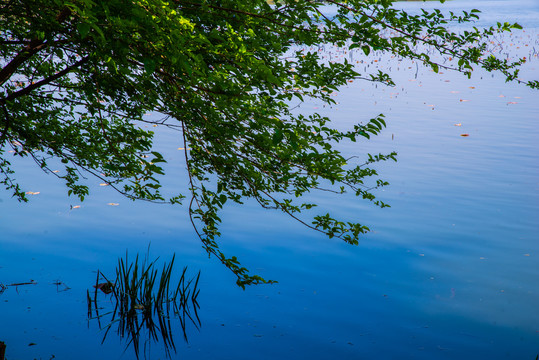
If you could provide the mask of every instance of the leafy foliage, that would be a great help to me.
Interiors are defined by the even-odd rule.
[[[81,179],[88,172],[104,181],[129,198],[180,204],[188,195],[189,215],[207,253],[214,255],[234,273],[240,286],[267,282],[259,276],[251,276],[235,257],[228,257],[219,249],[219,212],[228,200],[239,203],[250,197],[265,208],[279,210],[313,229],[356,245],[360,235],[370,230],[365,225],[342,221],[329,214],[315,215],[310,223],[301,213],[317,205],[301,201],[303,195],[319,189],[339,193],[350,192],[383,208],[388,205],[376,199],[371,190],[388,184],[381,179],[366,181],[379,174],[369,166],[379,161],[396,160],[396,153],[368,155],[362,165],[351,164],[335,146],[340,142],[368,139],[386,126],[382,115],[342,132],[330,126],[330,118],[315,114],[298,114],[290,108],[291,101],[313,98],[330,105],[335,103],[330,94],[351,79],[358,78],[393,85],[389,73],[361,74],[347,61],[340,63],[323,62],[319,53],[305,48],[327,44],[360,49],[368,56],[373,49],[389,52],[401,57],[420,60],[436,72],[443,68],[470,75],[474,65],[501,72],[509,80],[516,80],[523,59],[512,63],[484,53],[489,35],[521,27],[517,24],[500,23],[493,27],[456,33],[445,28],[451,22],[466,23],[477,19],[479,10],[447,15],[438,10],[412,15],[392,7],[392,0],[358,0],[336,1],[291,0],[268,2],[264,0],[13,0],[0,3],[0,144],[12,148],[15,156],[32,157],[41,169],[52,173],[48,163],[58,158],[65,166],[62,172],[53,174],[64,180],[70,193],[82,199],[90,192]],[[153,133],[139,126],[149,122],[180,131],[184,144],[190,193],[165,198],[160,191],[163,156],[152,150]],[[3,185],[22,201],[28,200],[15,179],[7,153],[0,154]],[[150,111],[163,115],[154,121],[143,115]],[[530,81],[529,86],[538,88],[538,81]]]

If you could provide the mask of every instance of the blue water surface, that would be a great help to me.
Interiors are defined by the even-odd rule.
[[[384,112],[389,127],[373,140],[341,145],[345,153],[363,158],[365,153],[398,151],[398,162],[380,164],[378,173],[392,184],[375,193],[392,208],[382,210],[363,200],[312,193],[321,210],[366,224],[373,230],[356,247],[315,234],[283,215],[262,210],[252,203],[223,209],[222,250],[229,255],[237,255],[243,265],[265,278],[279,280],[278,285],[237,288],[234,276],[214,259],[209,260],[188,220],[186,207],[130,202],[90,177],[91,195],[82,204],[66,194],[65,187],[55,177],[45,175],[31,162],[16,162],[17,178],[27,191],[40,192],[26,204],[20,204],[6,192],[0,193],[0,284],[34,281],[38,284],[10,287],[0,297],[0,341],[7,343],[6,359],[132,359],[132,349],[124,350],[126,342],[113,334],[102,343],[103,333],[94,321],[87,322],[86,290],[93,287],[97,269],[113,275],[116,261],[127,252],[145,254],[150,243],[150,255],[168,261],[175,252],[177,264],[188,265],[191,276],[201,269],[200,330],[188,327],[189,343],[184,343],[178,326],[176,335],[177,353],[174,358],[191,359],[503,359],[534,359],[539,352],[539,93],[516,83],[505,83],[503,77],[478,71],[470,78],[443,70],[439,75],[414,63],[373,52],[370,57],[326,46],[324,50],[329,61],[349,60],[366,72],[379,68],[390,71],[397,85],[391,88],[356,80],[336,94],[337,105],[328,109],[315,102],[302,104],[300,111],[330,115],[341,129]],[[444,4],[415,2],[397,4],[410,12],[419,11],[420,7],[452,10],[478,8],[484,11],[479,27],[498,21],[519,21],[526,29],[495,40],[492,51],[528,57],[521,75],[522,79],[539,79],[539,4],[532,0],[454,0]],[[158,149],[168,157],[166,187],[184,191],[188,188],[180,134],[157,128]],[[159,342],[147,350],[153,360],[165,357]]]

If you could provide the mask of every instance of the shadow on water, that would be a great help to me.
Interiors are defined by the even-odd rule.
[[[162,341],[167,358],[171,358],[171,350],[176,352],[172,325],[179,322],[184,339],[187,343],[187,326],[190,322],[198,330],[201,324],[198,314],[199,305],[197,299],[199,292],[198,285],[200,276],[200,272],[193,278],[187,279],[187,267],[184,267],[178,282],[173,282],[172,278],[174,273],[174,255],[169,264],[164,263],[160,272],[157,268],[156,260],[149,262],[147,254],[144,259],[140,260],[138,254],[132,262],[126,253],[125,259],[119,258],[115,276],[113,281],[98,270],[95,284],[92,291],[87,290],[88,322],[97,322],[99,329],[104,331],[102,344],[113,329],[120,338],[126,342],[125,351],[131,346],[139,359],[142,343],[144,347],[143,353],[146,358],[152,343],[158,343]]]

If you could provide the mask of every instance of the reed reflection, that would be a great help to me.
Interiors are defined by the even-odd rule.
[[[147,256],[141,261],[138,254],[132,262],[126,253],[125,259],[119,258],[114,281],[98,270],[95,284],[93,289],[87,291],[88,314],[88,320],[97,322],[100,330],[105,330],[102,344],[113,329],[119,337],[127,342],[125,351],[132,346],[138,360],[142,344],[145,357],[149,354],[150,345],[162,341],[167,358],[171,358],[171,350],[175,352],[174,331],[181,328],[184,339],[187,343],[187,329],[189,322],[198,330],[201,324],[198,314],[199,305],[197,299],[200,291],[198,287],[200,272],[189,280],[187,274],[187,267],[184,267],[178,280],[174,281],[175,276],[174,265],[175,255],[168,264],[164,263],[160,271],[156,268],[156,260],[150,262]]]

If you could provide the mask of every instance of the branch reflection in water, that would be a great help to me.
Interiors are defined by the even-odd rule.
[[[116,271],[116,278],[113,282],[98,270],[94,289],[87,291],[88,313],[88,320],[96,320],[100,329],[105,331],[102,344],[112,328],[116,328],[117,335],[127,341],[126,350],[132,345],[137,359],[139,358],[141,337],[144,340],[144,353],[146,354],[152,342],[158,343],[162,339],[167,358],[171,357],[171,349],[177,352],[173,337],[172,324],[179,322],[183,333],[184,339],[187,343],[187,324],[192,323],[197,330],[201,324],[198,314],[199,305],[197,299],[199,293],[198,284],[200,276],[200,270],[195,277],[187,280],[187,267],[184,267],[178,282],[172,282],[173,270],[175,255],[168,264],[164,263],[160,273],[155,265],[157,259],[149,263],[148,254],[140,263],[138,254],[134,261],[130,262],[127,252],[124,260],[120,257]],[[111,297],[104,307],[99,300],[101,293]]]

